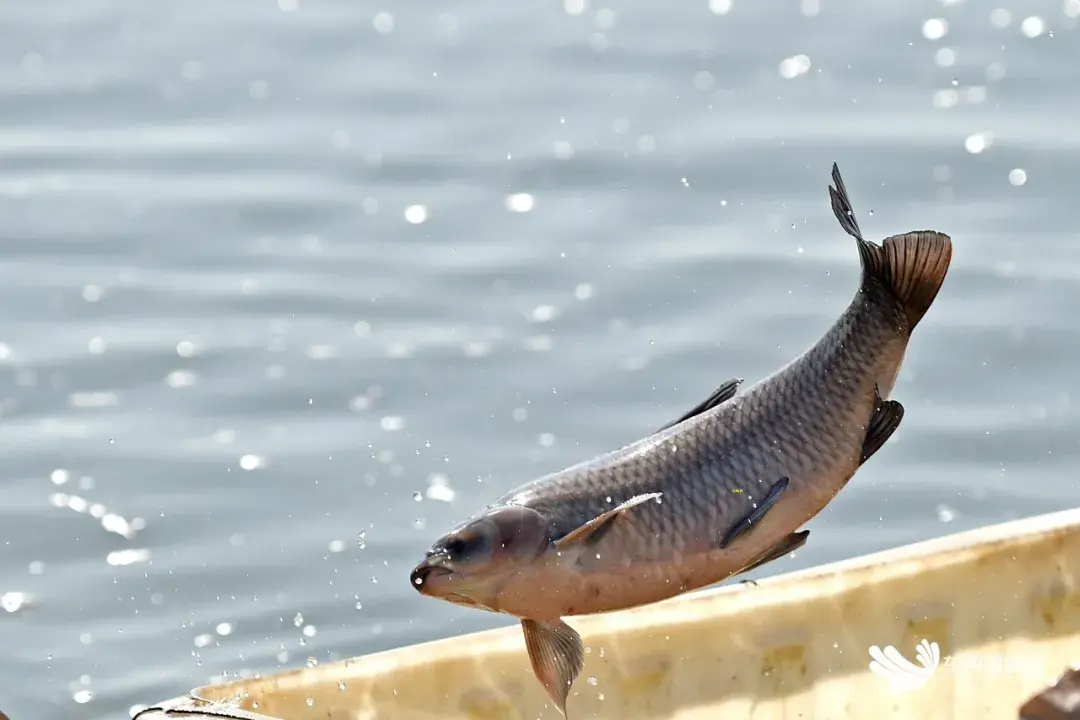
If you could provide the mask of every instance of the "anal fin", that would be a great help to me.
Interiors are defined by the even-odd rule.
[[[787,536],[776,545],[759,558],[744,568],[733,574],[735,575],[744,574],[755,570],[768,563],[779,559],[784,556],[801,548],[807,541],[809,534],[809,530],[798,531]]]
[[[613,527],[613,523],[626,512],[645,502],[660,498],[663,493],[656,492],[637,495],[594,518],[554,542],[556,549],[561,550],[578,543],[595,544]]]
[[[867,427],[861,453],[860,465],[864,463],[885,444],[899,426],[904,414],[904,408],[900,402],[893,400],[883,401],[875,389],[876,405]]]
[[[721,384],[710,396],[676,420],[661,427],[658,432],[665,430],[714,408],[735,396],[742,382],[742,378],[734,378]]]
[[[763,519],[766,514],[777,501],[783,492],[789,485],[789,477],[783,477],[772,486],[762,501],[743,519],[729,530],[720,542],[720,548],[726,548]]]
[[[561,620],[541,621],[523,619],[521,622],[529,658],[535,674],[562,715],[566,717],[566,702],[571,685],[580,673],[584,664],[584,644],[576,631]]]

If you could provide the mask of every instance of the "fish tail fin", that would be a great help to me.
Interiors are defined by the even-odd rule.
[[[859,245],[865,275],[880,280],[900,304],[907,319],[909,333],[924,316],[934,301],[943,283],[951,262],[952,246],[949,236],[936,231],[916,231],[886,238],[881,247],[864,241]]]
[[[883,286],[898,303],[908,322],[908,331],[912,331],[931,306],[943,283],[951,262],[952,246],[950,237],[942,233],[928,230],[911,232],[886,238],[880,246],[865,240],[858,225],[845,187],[835,163],[831,174],[836,187],[829,187],[832,208],[843,229],[857,241],[863,272],[863,284],[874,282]]]

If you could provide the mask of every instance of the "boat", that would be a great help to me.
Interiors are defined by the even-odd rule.
[[[585,666],[568,700],[568,718],[713,720],[717,718],[857,720],[886,718],[1016,720],[1020,706],[1080,660],[1080,508],[984,527],[873,554],[741,584],[711,588],[634,609],[569,619],[588,645]],[[201,687],[137,713],[138,720],[223,720],[528,720],[561,718],[532,674],[518,625],[448,638],[321,665]]]

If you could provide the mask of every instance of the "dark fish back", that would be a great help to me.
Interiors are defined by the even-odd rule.
[[[500,501],[526,504],[550,518],[557,539],[628,499],[646,493],[663,492],[660,502],[647,502],[634,510],[634,522],[646,547],[636,548],[648,555],[661,555],[667,550],[687,551],[736,525],[781,476],[790,475],[795,484],[837,464],[855,467],[869,412],[858,413],[856,397],[870,397],[878,356],[901,340],[895,330],[895,305],[872,293],[859,295],[821,340],[791,363],[730,400],[698,416],[621,449],[536,480],[508,494]]]

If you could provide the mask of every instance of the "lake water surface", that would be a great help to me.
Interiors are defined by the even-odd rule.
[[[952,235],[956,249],[949,280],[915,337],[895,395],[908,409],[902,429],[817,520],[808,547],[762,572],[782,572],[1022,516],[1076,506],[1079,463],[1080,249],[1076,204],[1080,176],[1078,0],[917,3],[589,0],[508,3],[305,0],[156,3],[133,0],[53,0],[0,7],[0,693],[0,707],[15,720],[105,720],[220,677],[300,666],[509,623],[507,619],[422,598],[408,584],[408,570],[435,536],[517,483],[632,441],[685,411],[727,377],[757,381],[814,342],[850,300],[859,278],[857,253],[828,210],[829,167],[838,161],[868,236],[934,227]]]

